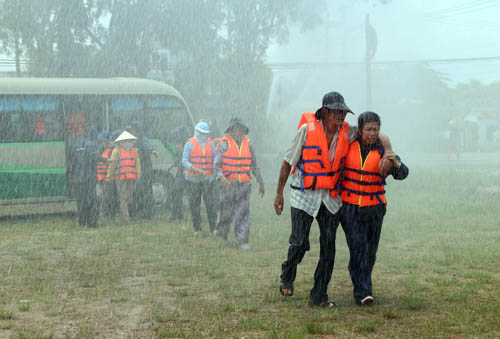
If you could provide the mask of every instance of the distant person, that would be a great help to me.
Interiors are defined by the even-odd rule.
[[[120,203],[120,219],[125,222],[130,222],[131,220],[129,213],[129,205],[132,201],[135,184],[137,180],[140,180],[141,172],[140,159],[134,146],[137,139],[134,135],[124,130],[115,141],[115,146],[109,160],[109,166],[106,179],[109,183],[114,175],[117,179],[117,184]]]
[[[460,151],[461,137],[460,132],[455,123],[453,120],[450,120],[449,125],[448,151],[448,160],[451,160],[452,154],[456,154],[456,160],[460,160]]]
[[[114,148],[111,137],[111,132],[107,131],[103,131],[98,136],[98,150],[102,158],[97,163],[97,201],[100,218],[115,214],[113,210],[113,202],[112,185],[114,185],[114,175],[111,179],[111,182],[107,182],[106,179],[109,165],[108,161]]]
[[[90,125],[87,130],[86,136],[79,148],[76,149],[76,162],[74,180],[76,188],[76,194],[79,223],[81,226],[96,227],[97,217],[98,213],[96,188],[97,184],[97,162],[102,160],[98,151],[98,146],[96,142],[97,135],[97,131],[95,127]]]
[[[184,145],[182,157],[182,164],[185,171],[185,176],[187,192],[189,199],[189,204],[191,212],[193,225],[195,234],[201,233],[201,198],[203,197],[206,209],[210,233],[214,232],[216,224],[216,212],[214,208],[213,189],[214,191],[214,174],[213,170],[214,150],[213,145],[209,137],[210,130],[209,126],[206,122],[200,121],[195,127],[194,136],[188,139]]]
[[[132,202],[131,213],[131,217],[139,219],[149,219],[152,217],[154,204],[153,193],[153,170],[152,155],[158,158],[158,152],[154,150],[152,145],[149,140],[145,135],[142,125],[139,121],[132,121],[129,131],[138,138],[135,147],[141,160],[140,159],[141,173],[141,178],[137,182],[135,186],[134,195]]]
[[[34,130],[35,140],[43,140],[47,132],[46,114],[45,112],[41,112],[35,116],[34,126]]]
[[[367,111],[358,116],[358,128],[359,134],[355,141],[351,144],[345,161],[344,176],[342,184],[341,196],[343,204],[340,214],[340,222],[343,227],[350,253],[349,270],[354,289],[354,298],[357,305],[370,305],[374,302],[371,276],[375,262],[381,231],[384,216],[386,212],[385,183],[385,176],[378,173],[380,160],[384,157],[391,162],[391,167],[387,174],[393,176],[397,180],[404,180],[408,175],[409,171],[406,165],[401,162],[400,158],[391,152],[384,152],[379,138],[380,126],[380,118],[376,113]]]
[[[173,184],[170,189],[171,205],[172,211],[169,220],[171,221],[182,220],[183,216],[183,199],[185,190],[186,182],[184,175],[182,163],[182,156],[185,143],[189,136],[189,130],[184,126],[177,126],[171,133],[171,139],[175,146],[174,155],[175,153],[175,162],[169,169],[170,173],[175,167],[175,172],[173,176]]]
[[[68,138],[67,141],[67,154],[66,154],[68,161],[68,173],[69,177],[73,178],[76,174],[75,174],[76,154],[76,150],[82,143],[85,135],[86,125],[86,117],[81,110],[77,113],[70,111],[66,123],[66,130]],[[70,185],[70,196],[74,196],[75,193]]]
[[[339,92],[329,92],[323,96],[322,105],[315,113],[304,113],[299,123],[298,131],[284,157],[280,172],[274,206],[277,215],[281,215],[284,206],[283,191],[287,180],[292,169],[291,194],[291,234],[289,238],[290,245],[288,250],[287,259],[282,265],[280,293],[287,298],[294,294],[294,284],[298,265],[302,260],[306,252],[310,250],[309,235],[311,224],[315,218],[318,222],[320,234],[320,256],[314,275],[314,285],[310,293],[311,304],[325,308],[331,308],[337,305],[329,299],[327,292],[333,269],[335,256],[335,245],[336,231],[339,224],[340,210],[342,203],[339,193],[340,178],[343,164],[349,148],[349,143],[356,137],[357,128],[349,128],[349,124],[344,121],[347,113],[353,113],[345,103],[344,98]],[[381,172],[385,173],[389,167],[386,162],[382,162]],[[390,150],[390,141],[386,138],[386,148]]]
[[[250,224],[250,197],[252,185],[252,174],[259,184],[259,192],[262,198],[265,192],[264,182],[261,175],[258,165],[255,151],[248,137],[249,129],[239,118],[232,118],[226,131],[226,135],[222,137],[216,152],[214,163],[217,179],[220,185],[220,194],[219,209],[217,227],[217,236],[222,237],[227,244],[231,224],[234,220],[234,228],[235,236],[239,246],[243,250],[247,250],[251,248],[248,244],[249,240]]]

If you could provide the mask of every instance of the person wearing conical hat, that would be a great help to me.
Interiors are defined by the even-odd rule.
[[[130,222],[128,207],[131,201],[136,181],[140,179],[140,160],[135,149],[134,145],[137,139],[136,137],[127,131],[123,131],[115,140],[115,146],[109,160],[109,166],[106,179],[109,182],[114,175],[117,184],[120,202],[120,219],[126,222]]]

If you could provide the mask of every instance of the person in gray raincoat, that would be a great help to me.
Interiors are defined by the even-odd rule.
[[[231,222],[235,222],[235,234],[237,242],[241,249],[246,250],[250,249],[249,243],[250,219],[250,209],[251,179],[254,175],[259,184],[259,192],[262,198],[265,192],[264,183],[257,162],[255,151],[247,135],[249,131],[248,127],[238,118],[232,118],[228,128],[225,132],[227,134],[222,138],[215,154],[214,167],[217,179],[220,185],[220,193],[219,210],[217,228],[217,236],[222,237],[227,244],[228,242],[228,236]]]

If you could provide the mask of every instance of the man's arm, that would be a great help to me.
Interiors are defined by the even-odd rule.
[[[388,157],[390,157],[395,154],[392,151],[392,146],[389,138],[387,134],[380,133],[379,135],[379,139],[381,144],[384,151],[384,155],[383,156],[379,162],[379,173],[384,176],[387,176],[389,172],[393,165],[393,163],[392,159],[388,159]]]
[[[284,205],[283,193],[285,185],[289,176],[291,168],[291,165],[285,161],[283,161],[280,171],[278,182],[277,190],[275,199],[274,204],[275,211],[277,215],[281,215]]]
[[[112,176],[114,175],[120,160],[120,152],[119,150],[116,146],[112,151],[111,155],[108,161],[109,164],[107,172],[106,181],[110,181]]]
[[[302,148],[304,144],[307,137],[307,124],[303,124],[299,129],[292,142],[292,143],[286,152],[284,158],[280,171],[277,190],[275,199],[274,203],[275,211],[277,215],[281,215],[284,206],[283,191],[287,180],[290,174],[291,168],[296,166],[299,160],[302,153]]]
[[[265,188],[263,179],[260,172],[260,169],[257,162],[257,158],[255,152],[255,151],[251,142],[249,142],[249,150],[251,154],[251,171],[254,176],[259,184],[259,194],[263,197],[265,192]]]

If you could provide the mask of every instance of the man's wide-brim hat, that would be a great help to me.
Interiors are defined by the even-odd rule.
[[[230,133],[233,128],[239,127],[243,133],[245,135],[249,133],[249,128],[244,124],[240,118],[232,118],[229,123],[229,127],[226,129],[225,133]]]
[[[117,138],[115,141],[116,142],[128,140],[137,140],[137,138],[133,135],[130,133],[126,131],[123,131]]]
[[[328,93],[323,96],[322,102],[322,106],[318,110],[323,108],[327,108],[333,110],[344,110],[353,114],[354,114],[350,108],[345,104],[345,102],[344,97],[339,93],[334,91]]]

